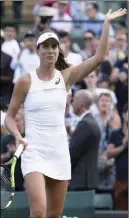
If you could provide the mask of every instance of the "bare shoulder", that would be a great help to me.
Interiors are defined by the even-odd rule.
[[[29,73],[24,76],[20,77],[20,78],[17,82],[15,86],[15,88],[21,90],[26,94],[27,94],[30,88],[31,82],[31,77]]]

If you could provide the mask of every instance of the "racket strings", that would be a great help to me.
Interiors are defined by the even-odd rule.
[[[11,182],[11,175],[10,171],[3,167],[0,167],[0,185],[1,191],[5,191],[9,192],[12,191]]]
[[[11,186],[11,173],[9,168],[8,170],[9,165],[8,167],[0,166],[0,181],[1,197],[1,206],[0,204],[1,209],[4,209],[6,207],[10,200],[11,194],[13,191],[12,187]]]

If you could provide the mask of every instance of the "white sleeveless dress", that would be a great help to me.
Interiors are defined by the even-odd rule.
[[[31,76],[31,86],[29,92],[26,97],[24,102],[25,124],[25,136],[28,141],[28,145],[26,149],[23,153],[21,157],[21,165],[23,176],[31,172],[37,171],[51,178],[59,180],[67,180],[71,179],[71,166],[69,150],[67,139],[67,135],[65,127],[64,115],[65,111],[67,97],[67,93],[63,77],[59,71],[55,70],[55,75],[53,79],[49,81],[43,81],[38,78],[36,71],[30,74]]]

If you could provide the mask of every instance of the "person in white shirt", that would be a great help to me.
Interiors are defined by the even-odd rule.
[[[32,72],[39,67],[39,57],[36,51],[36,39],[34,34],[30,31],[29,31],[25,34],[24,39],[24,48],[19,57],[20,58],[17,58],[13,59],[11,66],[15,71],[13,81],[14,85],[20,77],[30,72]]]
[[[52,19],[52,21],[50,25],[51,28],[58,31],[62,31],[64,30],[69,33],[72,31],[73,24],[72,23],[72,17],[70,16],[66,13],[65,12],[68,2],[69,1],[58,1],[58,5],[57,12],[55,15]],[[63,21],[61,22],[53,22],[55,21]],[[68,22],[62,22],[64,21],[70,21]]]
[[[72,52],[71,49],[71,42],[70,35],[65,31],[61,31],[59,32],[58,33],[58,34],[60,38],[61,43],[60,45],[66,60],[69,64],[73,66],[77,66],[77,65],[82,63],[83,59],[82,61],[82,57],[81,54]]]
[[[15,58],[19,55],[20,51],[20,47],[16,39],[14,38],[16,38],[17,30],[15,26],[16,25],[11,24],[11,25],[6,26],[5,31],[5,40],[3,44],[2,45],[2,51],[9,55],[13,58]]]

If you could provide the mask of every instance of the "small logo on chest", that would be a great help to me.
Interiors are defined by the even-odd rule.
[[[55,84],[59,84],[60,82],[60,78],[57,78],[55,82]]]

